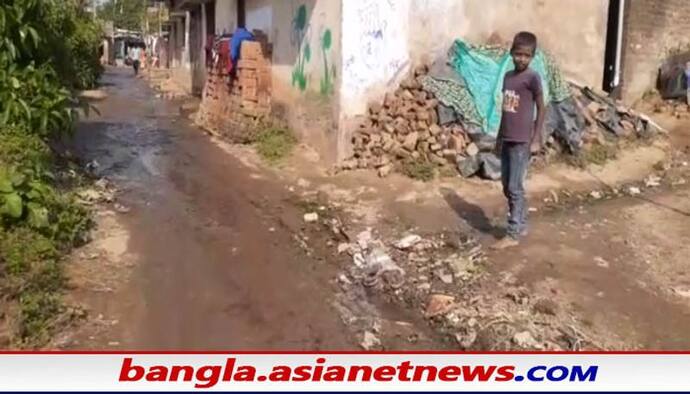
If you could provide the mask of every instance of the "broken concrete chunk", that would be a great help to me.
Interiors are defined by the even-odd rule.
[[[437,277],[440,280],[445,284],[452,284],[453,282],[453,275],[449,273],[445,270],[441,269],[435,272],[435,273]]]
[[[308,223],[314,222],[318,221],[319,216],[318,215],[316,212],[312,212],[310,213],[304,214],[304,221]]]
[[[351,249],[351,245],[347,243],[340,243],[337,248],[338,255],[339,254],[341,254],[350,250]]]
[[[473,142],[466,147],[466,151],[465,151],[468,156],[476,156],[479,152],[480,151],[478,146]]]
[[[478,172],[481,166],[481,164],[476,156],[470,156],[472,157],[462,158],[458,157],[457,166],[458,170],[463,177],[467,178],[472,176]]]
[[[397,242],[396,241],[395,247],[401,250],[405,250],[410,248],[412,247],[420,241],[423,239],[420,236],[415,234],[411,234],[401,239]]]
[[[382,247],[376,247],[368,254],[366,260],[368,266],[377,268],[391,266],[389,265],[394,264],[391,258]]]
[[[513,338],[514,343],[521,348],[528,349],[539,349],[543,347],[537,342],[529,331],[524,331],[515,334]]]
[[[453,307],[455,303],[455,297],[441,294],[434,294],[429,297],[425,313],[425,317],[432,317],[442,315],[449,312]]]
[[[392,171],[393,167],[390,165],[383,165],[385,166],[381,166],[378,170],[378,176],[382,178],[387,177]]]
[[[370,228],[361,232],[357,235],[357,242],[360,248],[363,249],[368,249],[369,245],[373,238],[372,235]]]
[[[409,151],[414,151],[416,147],[418,140],[418,136],[419,136],[418,132],[412,132],[406,136],[402,145],[404,149],[408,150]]]
[[[382,344],[379,338],[372,332],[368,331],[364,332],[362,342],[361,340],[360,345],[363,349],[368,351],[380,348]]]
[[[633,196],[638,195],[642,192],[641,191],[638,187],[629,187],[628,190],[629,194]]]
[[[655,187],[660,186],[660,184],[661,178],[655,175],[649,175],[645,180],[645,186],[648,187]]]

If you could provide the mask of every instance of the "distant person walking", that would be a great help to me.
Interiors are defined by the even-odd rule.
[[[131,48],[129,52],[129,56],[132,62],[132,68],[133,66],[135,76],[137,76],[138,75],[141,64],[141,49],[139,45],[137,44]]]

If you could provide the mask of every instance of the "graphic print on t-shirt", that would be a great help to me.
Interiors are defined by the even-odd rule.
[[[507,90],[504,92],[503,103],[503,111],[506,112],[516,113],[519,106],[520,100],[520,95],[515,92],[516,91],[511,90]]]

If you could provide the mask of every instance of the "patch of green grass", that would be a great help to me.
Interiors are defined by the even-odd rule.
[[[436,165],[430,162],[425,161],[421,160],[409,160],[402,163],[402,172],[407,176],[413,179],[422,181],[427,182],[433,180],[435,176],[436,170]]]
[[[59,313],[61,307],[60,294],[65,282],[62,268],[59,262],[60,254],[52,240],[39,234],[32,229],[24,227],[17,227],[8,231],[0,229],[0,289],[7,300],[18,305],[13,311],[16,315],[7,317],[14,322],[14,329],[12,335],[12,342],[18,346],[29,343],[41,343],[48,338],[50,323]]]
[[[269,163],[276,163],[288,156],[292,151],[297,142],[297,140],[289,130],[284,128],[270,127],[258,133],[255,140],[256,149],[260,156]]]
[[[440,168],[439,172],[439,176],[442,178],[454,178],[458,176],[458,171],[456,168],[449,166],[444,166]]]
[[[609,161],[617,158],[619,149],[615,144],[606,144],[602,145],[594,145],[591,149],[584,152],[584,155],[587,162],[598,165],[602,165]]]
[[[603,165],[611,160],[615,160],[618,156],[619,149],[617,145],[613,144],[603,144],[605,145],[595,144],[590,147],[590,148],[582,150],[579,155],[567,155],[564,160],[569,164],[579,168],[587,168],[590,164],[599,165]]]

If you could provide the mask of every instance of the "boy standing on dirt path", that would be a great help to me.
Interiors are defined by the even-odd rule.
[[[503,84],[502,118],[497,140],[496,148],[501,160],[501,168],[503,192],[508,201],[509,215],[506,236],[493,245],[492,249],[503,249],[519,245],[519,238],[527,234],[527,208],[525,196],[524,183],[531,155],[540,151],[542,143],[542,130],[545,114],[542,85],[539,74],[528,68],[537,50],[537,37],[529,32],[520,32],[515,36],[511,50],[515,69],[506,73]],[[535,121],[535,106],[537,111]]]

